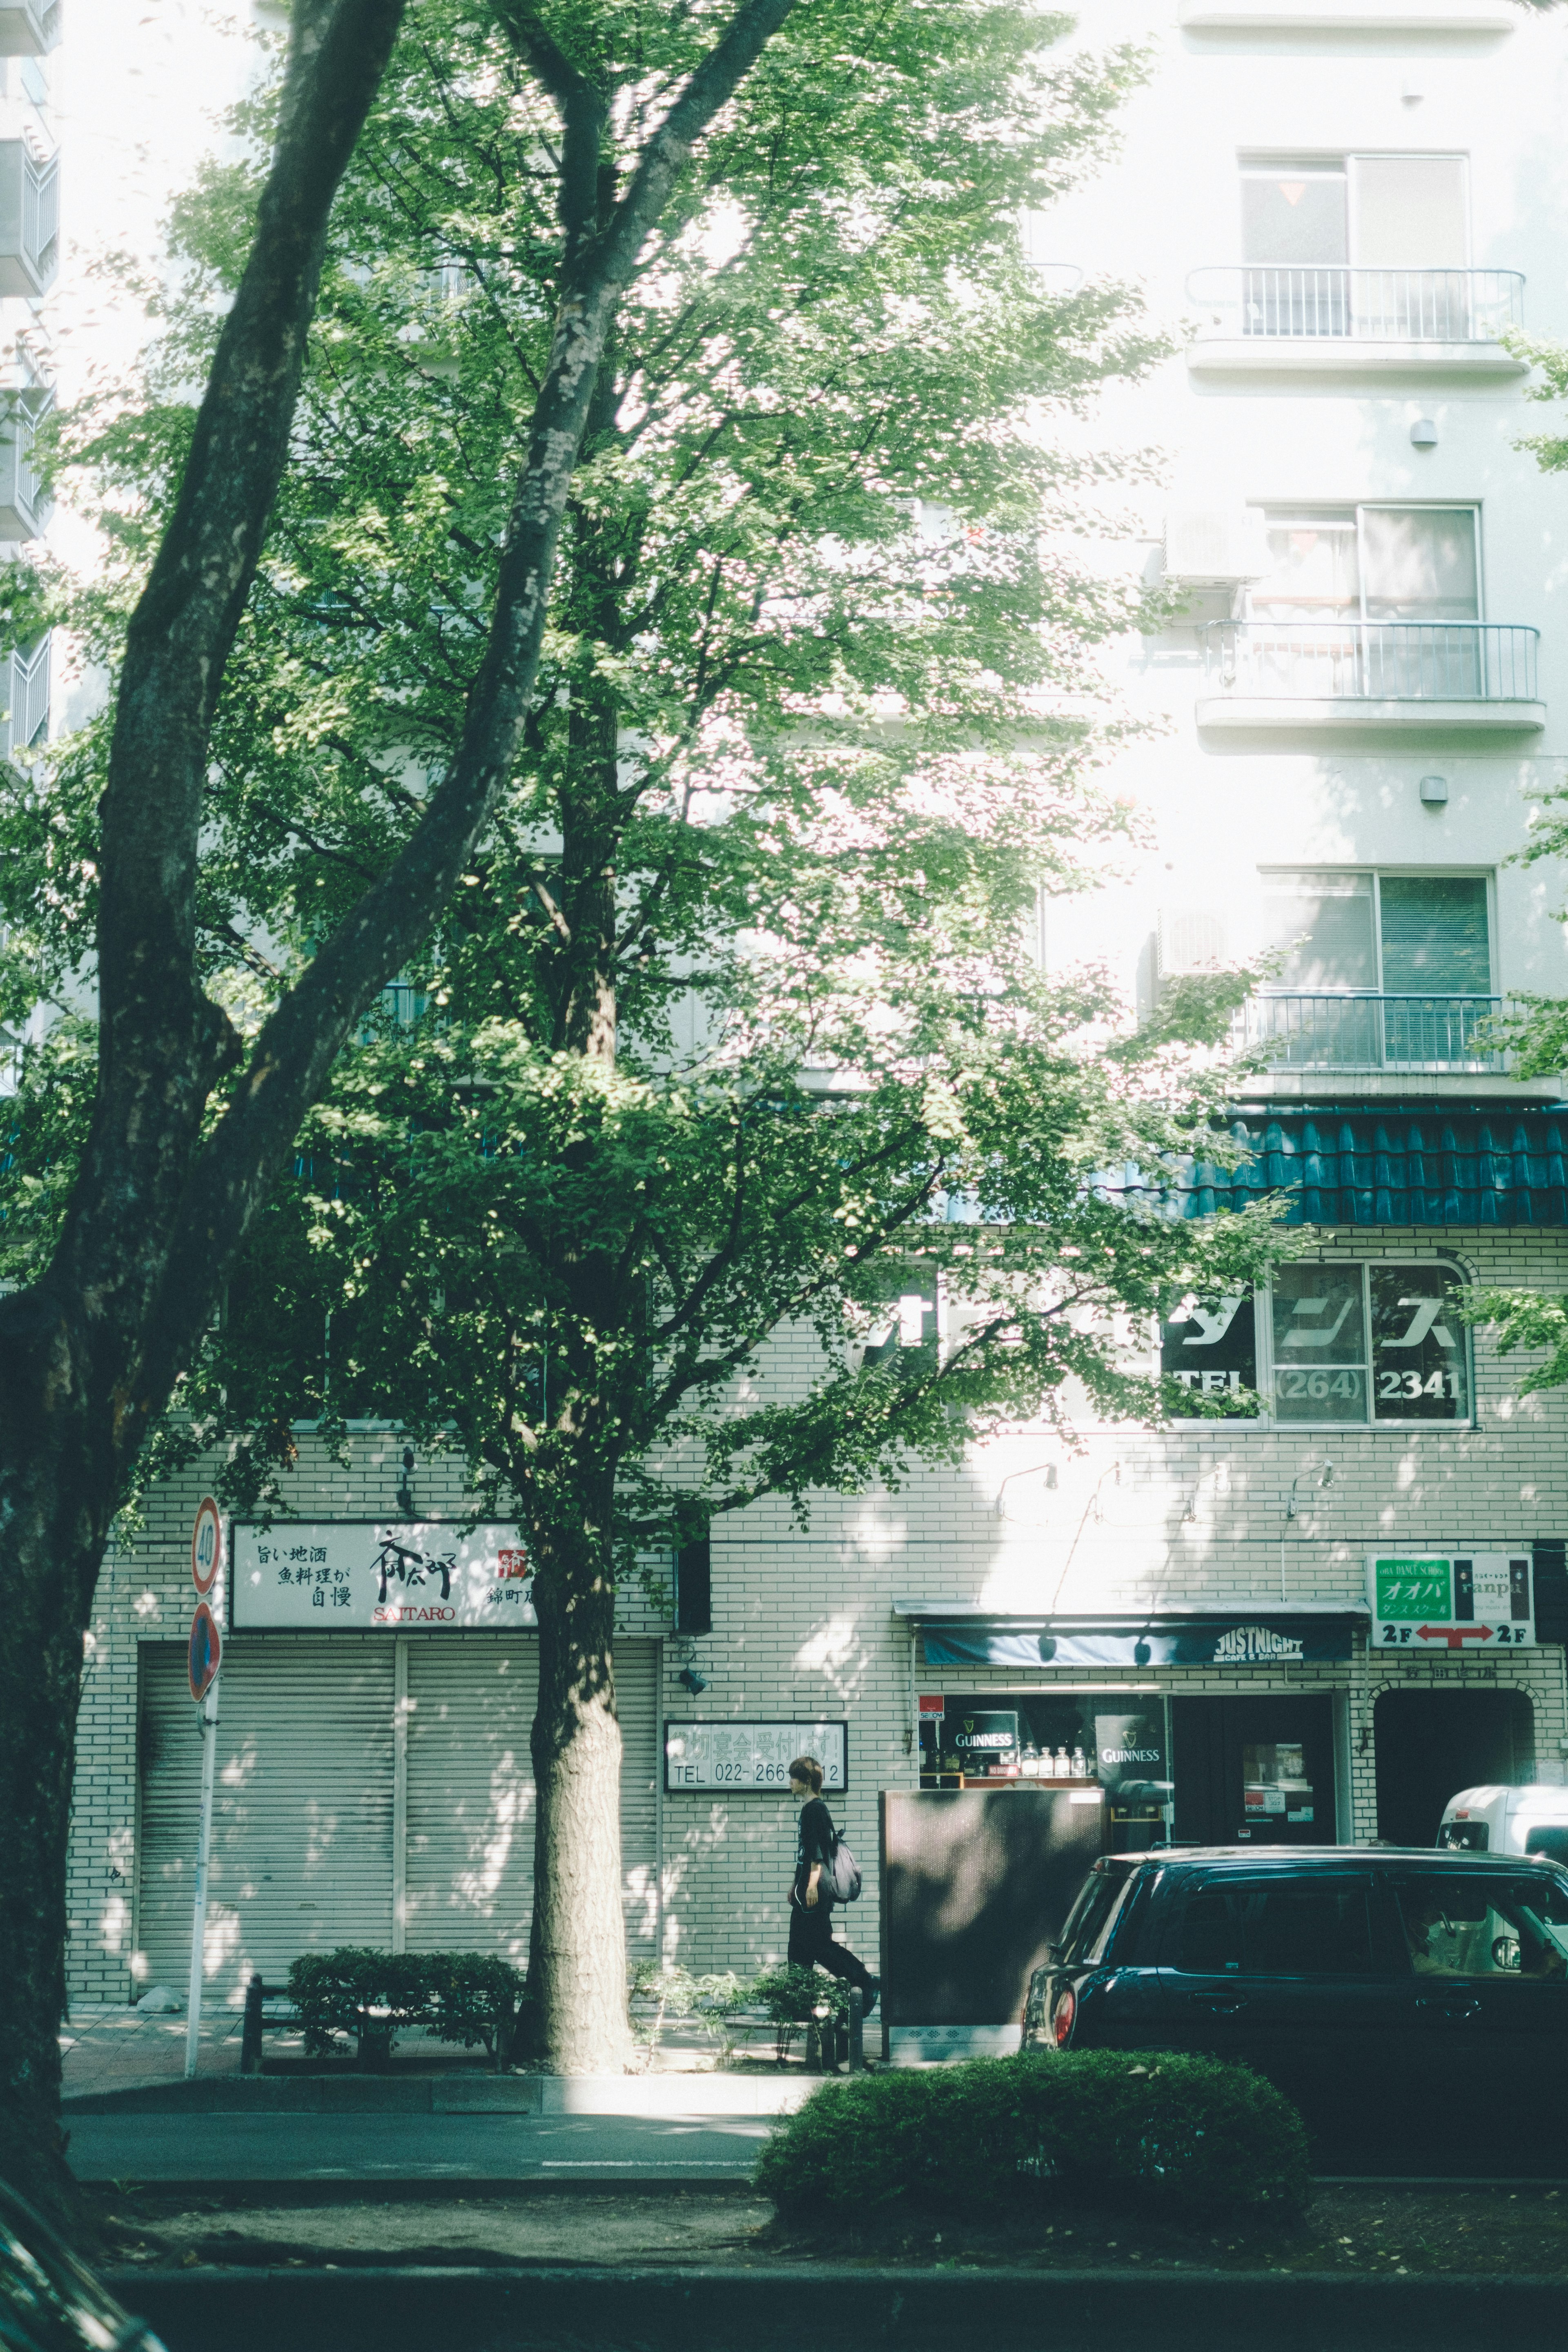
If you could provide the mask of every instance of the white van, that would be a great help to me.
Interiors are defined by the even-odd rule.
[[[1436,1840],[1438,1847],[1482,1852],[1540,1854],[1568,1866],[1568,1785],[1534,1785],[1519,1788],[1486,1784],[1460,1791],[1447,1804]]]

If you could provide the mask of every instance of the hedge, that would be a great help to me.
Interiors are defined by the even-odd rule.
[[[1039,2211],[1066,2197],[1104,2199],[1185,2213],[1299,2209],[1308,2190],[1308,2141],[1299,2115],[1276,2089],[1246,2067],[1216,2060],[1155,2053],[1036,2053],[930,2069],[893,2069],[827,2083],[795,2115],[781,2120],[763,2152],[754,2182],[791,2218],[837,2216],[898,2200]]]
[[[417,2026],[430,2028],[443,2040],[470,2047],[479,2042],[500,2061],[507,2057],[525,1985],[524,1973],[494,1955],[469,1953],[392,1954],[373,1948],[350,1947],[299,1958],[289,1968],[287,1990],[300,2011],[307,2055],[323,2056],[340,2050],[339,2033],[354,2034],[363,2061],[389,2055],[397,2032]]]

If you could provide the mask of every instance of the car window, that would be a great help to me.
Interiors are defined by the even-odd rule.
[[[1183,1972],[1261,1976],[1317,1976],[1370,1974],[1373,1969],[1365,1878],[1361,1877],[1312,1874],[1250,1876],[1201,1885],[1190,1897],[1175,1935],[1171,1964]]]
[[[1482,1978],[1518,1977],[1545,1980],[1568,1979],[1568,1883],[1544,1872],[1518,1875],[1496,1872],[1400,1873],[1394,1880],[1394,1896],[1412,1969],[1419,1976]]]
[[[1438,1846],[1446,1849],[1486,1852],[1489,1843],[1489,1828],[1486,1822],[1450,1821],[1441,1826],[1437,1842]]]
[[[1091,1963],[1102,1957],[1115,1924],[1133,1884],[1134,1873],[1128,1871],[1091,1873],[1069,1913],[1060,1939],[1058,1958],[1065,1962]]]
[[[1541,1854],[1554,1861],[1568,1864],[1568,1825],[1544,1824],[1531,1828],[1527,1833],[1525,1852],[1531,1854]]]

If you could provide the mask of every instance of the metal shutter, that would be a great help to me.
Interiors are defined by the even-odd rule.
[[[453,1949],[495,1951],[521,1965],[526,1963],[531,1912],[534,1815],[530,1734],[538,1695],[537,1636],[445,1633],[408,1642],[405,1940],[408,1950]]]
[[[531,1912],[535,1821],[530,1735],[537,1697],[537,1639],[531,1635],[479,1634],[445,1634],[409,1642],[405,1896],[405,1942],[410,1951],[445,1948],[494,1950],[522,1966],[527,1957]],[[633,1640],[616,1648],[616,1687],[624,1748],[621,1806],[623,1896],[632,1960],[655,1951],[655,1648],[649,1640]]]
[[[617,1706],[623,1738],[621,1818],[623,1908],[626,1919],[629,1964],[658,1958],[658,1895],[656,1878],[657,1796],[655,1773],[657,1754],[657,1644],[651,1640],[627,1640],[617,1644],[615,1656]]]
[[[385,1947],[391,1937],[393,1790],[393,1645],[384,1637],[340,1636],[228,1644],[223,1669],[206,1945],[206,1979],[216,1998],[237,2001],[253,1969],[277,1981],[300,1953],[349,1942]],[[139,1941],[149,1982],[167,1982],[183,1992],[188,1974],[192,1886],[199,1800],[200,1750],[187,1685],[184,1644],[148,1643],[140,1648],[143,1768],[139,1856]]]

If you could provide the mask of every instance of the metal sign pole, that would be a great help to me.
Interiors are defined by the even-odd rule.
[[[215,1788],[219,1676],[213,1677],[197,1717],[203,1742],[201,1807],[195,1882],[190,1971],[188,1991],[185,2079],[190,2080],[196,2074],[203,1984],[208,1873]]]

